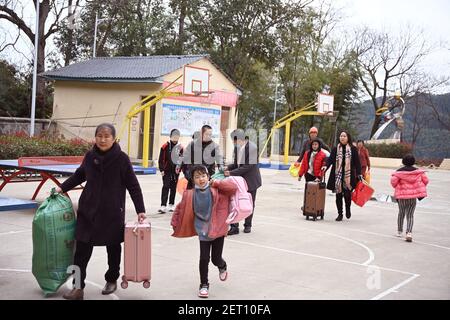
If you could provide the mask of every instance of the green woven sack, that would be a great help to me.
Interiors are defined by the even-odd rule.
[[[32,272],[41,288],[46,296],[56,292],[61,285],[64,284],[68,277],[67,269],[73,262],[73,254],[75,230],[76,221],[71,201],[69,198],[57,193],[52,189],[51,194],[39,207],[33,219],[32,231],[33,245]]]
[[[222,180],[226,178],[223,173],[224,172],[216,172],[218,173],[214,173],[211,177],[211,179],[218,180]]]

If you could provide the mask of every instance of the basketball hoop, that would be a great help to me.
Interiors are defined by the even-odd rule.
[[[196,96],[201,96],[201,95],[205,96],[208,95],[208,96],[214,93],[214,91],[192,91],[192,94]]]

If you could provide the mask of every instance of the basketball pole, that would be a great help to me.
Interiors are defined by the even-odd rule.
[[[143,154],[142,165],[144,168],[148,168],[149,159],[149,150],[150,120],[150,110],[149,108],[145,108],[144,113],[144,125],[143,150]]]
[[[40,0],[36,1],[36,21],[35,30],[34,53],[34,61],[33,74],[32,97],[31,114],[30,119],[31,117],[30,126],[30,136],[32,137],[34,136],[35,126],[35,120],[36,98],[37,75],[37,73],[38,45],[39,47],[39,12]]]

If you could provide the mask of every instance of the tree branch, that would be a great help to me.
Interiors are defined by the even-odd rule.
[[[0,12],[3,12],[7,14],[0,14],[0,19],[4,19],[9,21],[15,25],[25,33],[33,44],[34,44],[34,38],[35,36],[31,29],[26,25],[22,18],[19,17],[13,10],[9,8],[5,5],[0,5]]]

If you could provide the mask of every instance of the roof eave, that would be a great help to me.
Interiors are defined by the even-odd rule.
[[[162,84],[163,80],[160,78],[147,78],[139,79],[133,78],[135,79],[111,78],[92,78],[70,77],[63,77],[44,75],[38,75],[48,80],[55,81],[70,81],[89,82],[112,83],[153,83]]]

